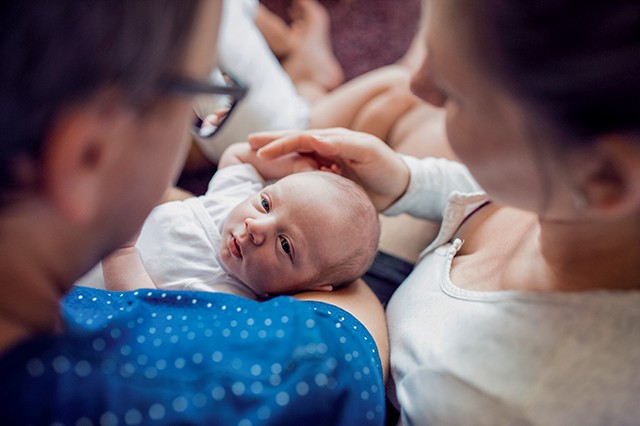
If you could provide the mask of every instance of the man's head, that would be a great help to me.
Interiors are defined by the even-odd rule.
[[[226,269],[246,284],[259,295],[290,293],[306,290],[329,290],[353,281],[365,273],[374,258],[379,238],[379,227],[376,210],[364,191],[350,180],[327,172],[307,172],[288,176],[266,187],[234,208],[224,224],[220,257]]]
[[[178,171],[188,148],[187,134],[192,118],[191,97],[166,93],[160,83],[164,78],[179,77],[206,80],[213,66],[221,2],[217,0],[91,0],[58,0],[54,2],[26,0],[17,2],[3,2],[0,8],[0,103],[4,108],[0,115],[0,213],[7,218],[20,211],[21,229],[25,231],[38,226],[46,226],[52,246],[62,248],[56,262],[75,262],[74,266],[58,265],[59,269],[75,269],[62,274],[64,279],[83,272],[103,256],[118,246],[137,229]],[[30,244],[42,244],[29,236],[24,238]]]

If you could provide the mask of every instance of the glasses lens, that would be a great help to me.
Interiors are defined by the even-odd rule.
[[[227,118],[236,101],[234,97],[230,95],[218,94],[203,94],[195,97],[193,106],[196,116],[193,130],[196,135],[200,137],[205,138],[212,136],[222,125]],[[233,79],[218,69],[212,76],[212,82],[218,86],[233,88],[238,86]]]
[[[233,97],[226,95],[200,95],[194,101],[194,108],[196,117],[193,129],[197,136],[205,138],[213,135],[222,125],[226,119],[233,105]]]

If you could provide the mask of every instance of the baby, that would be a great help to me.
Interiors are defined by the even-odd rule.
[[[205,195],[161,204],[152,211],[143,226],[137,241],[119,249],[102,262],[105,288],[119,292],[139,288],[184,289],[227,292],[259,300],[280,294],[289,294],[307,290],[329,291],[353,281],[366,272],[376,253],[379,235],[379,229],[376,210],[364,191],[350,180],[328,172],[310,171],[283,176],[300,166],[300,158],[295,166],[290,158],[279,162],[260,160],[246,143],[231,145],[225,152]],[[96,286],[87,275],[80,283]],[[273,183],[265,186],[265,180],[278,179]]]

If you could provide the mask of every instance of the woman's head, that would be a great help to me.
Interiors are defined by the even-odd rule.
[[[514,2],[505,0],[465,1],[474,11],[475,18],[472,23],[480,35],[475,46],[485,60],[488,71],[500,79],[507,88],[533,108],[569,142],[582,143],[610,133],[640,133],[640,121],[638,117],[640,106],[640,7],[636,1],[614,0],[585,2],[573,0],[541,0],[525,2]]]
[[[423,68],[414,78],[413,87],[418,95],[447,109],[447,129],[452,147],[485,189],[498,200],[540,212],[548,212],[554,202],[555,191],[561,183],[565,191],[582,190],[583,184],[572,168],[573,163],[579,163],[583,175],[586,162],[596,169],[606,162],[602,149],[612,147],[602,143],[612,136],[624,136],[629,143],[637,142],[640,122],[636,119],[640,97],[640,13],[632,1],[596,2],[558,1],[512,2],[500,0],[432,0],[428,30],[428,57]]]

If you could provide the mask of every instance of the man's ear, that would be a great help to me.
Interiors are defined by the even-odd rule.
[[[43,154],[42,175],[42,187],[46,197],[55,207],[60,212],[69,219],[79,224],[87,224],[100,214],[101,192],[105,177],[105,163],[109,158],[117,139],[113,137],[119,126],[121,127],[123,115],[117,111],[118,107],[114,106],[113,97],[105,94],[97,96],[87,103],[66,110],[55,120],[45,141],[45,150]]]
[[[593,214],[602,217],[614,218],[621,215],[635,214],[640,212],[640,140],[631,136],[610,135],[602,137],[597,143],[591,158],[586,165],[581,185],[585,203]]]

